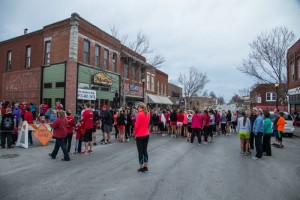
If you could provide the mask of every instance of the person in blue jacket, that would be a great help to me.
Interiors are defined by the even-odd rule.
[[[255,109],[256,115],[257,117],[254,122],[253,128],[253,132],[255,136],[255,141],[256,155],[253,157],[252,158],[253,160],[257,160],[262,158],[263,148],[263,143],[262,141],[264,129],[263,120],[262,114],[263,112],[261,108],[257,108],[259,109]]]

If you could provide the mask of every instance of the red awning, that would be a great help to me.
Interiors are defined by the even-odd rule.
[[[275,106],[256,106],[256,108],[261,108],[263,110],[272,111],[277,107]],[[285,110],[284,109],[284,107],[282,106],[278,106],[278,109],[281,111]]]

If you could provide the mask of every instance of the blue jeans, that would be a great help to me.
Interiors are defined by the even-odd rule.
[[[70,158],[64,142],[64,138],[56,138],[56,141],[54,149],[52,153],[51,152],[51,156],[54,160],[55,159],[59,150],[59,148],[60,146],[64,154],[64,160],[70,160]]]

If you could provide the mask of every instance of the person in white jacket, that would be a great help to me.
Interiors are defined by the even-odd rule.
[[[240,139],[241,156],[242,155],[250,155],[250,153],[248,150],[249,145],[249,141],[251,129],[251,125],[250,120],[244,111],[243,113],[242,111],[242,118],[241,116],[238,120],[237,127],[237,132]]]

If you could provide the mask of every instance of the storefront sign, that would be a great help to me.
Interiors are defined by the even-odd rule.
[[[109,76],[105,73],[100,72],[100,73],[95,74],[93,77],[93,83],[96,84],[103,85],[107,85],[111,86],[112,84],[112,80],[110,76]]]
[[[130,91],[140,92],[139,91],[139,86],[132,84],[130,84],[129,87]]]
[[[83,100],[96,100],[96,91],[92,90],[80,89],[78,89],[78,94],[77,98]]]

